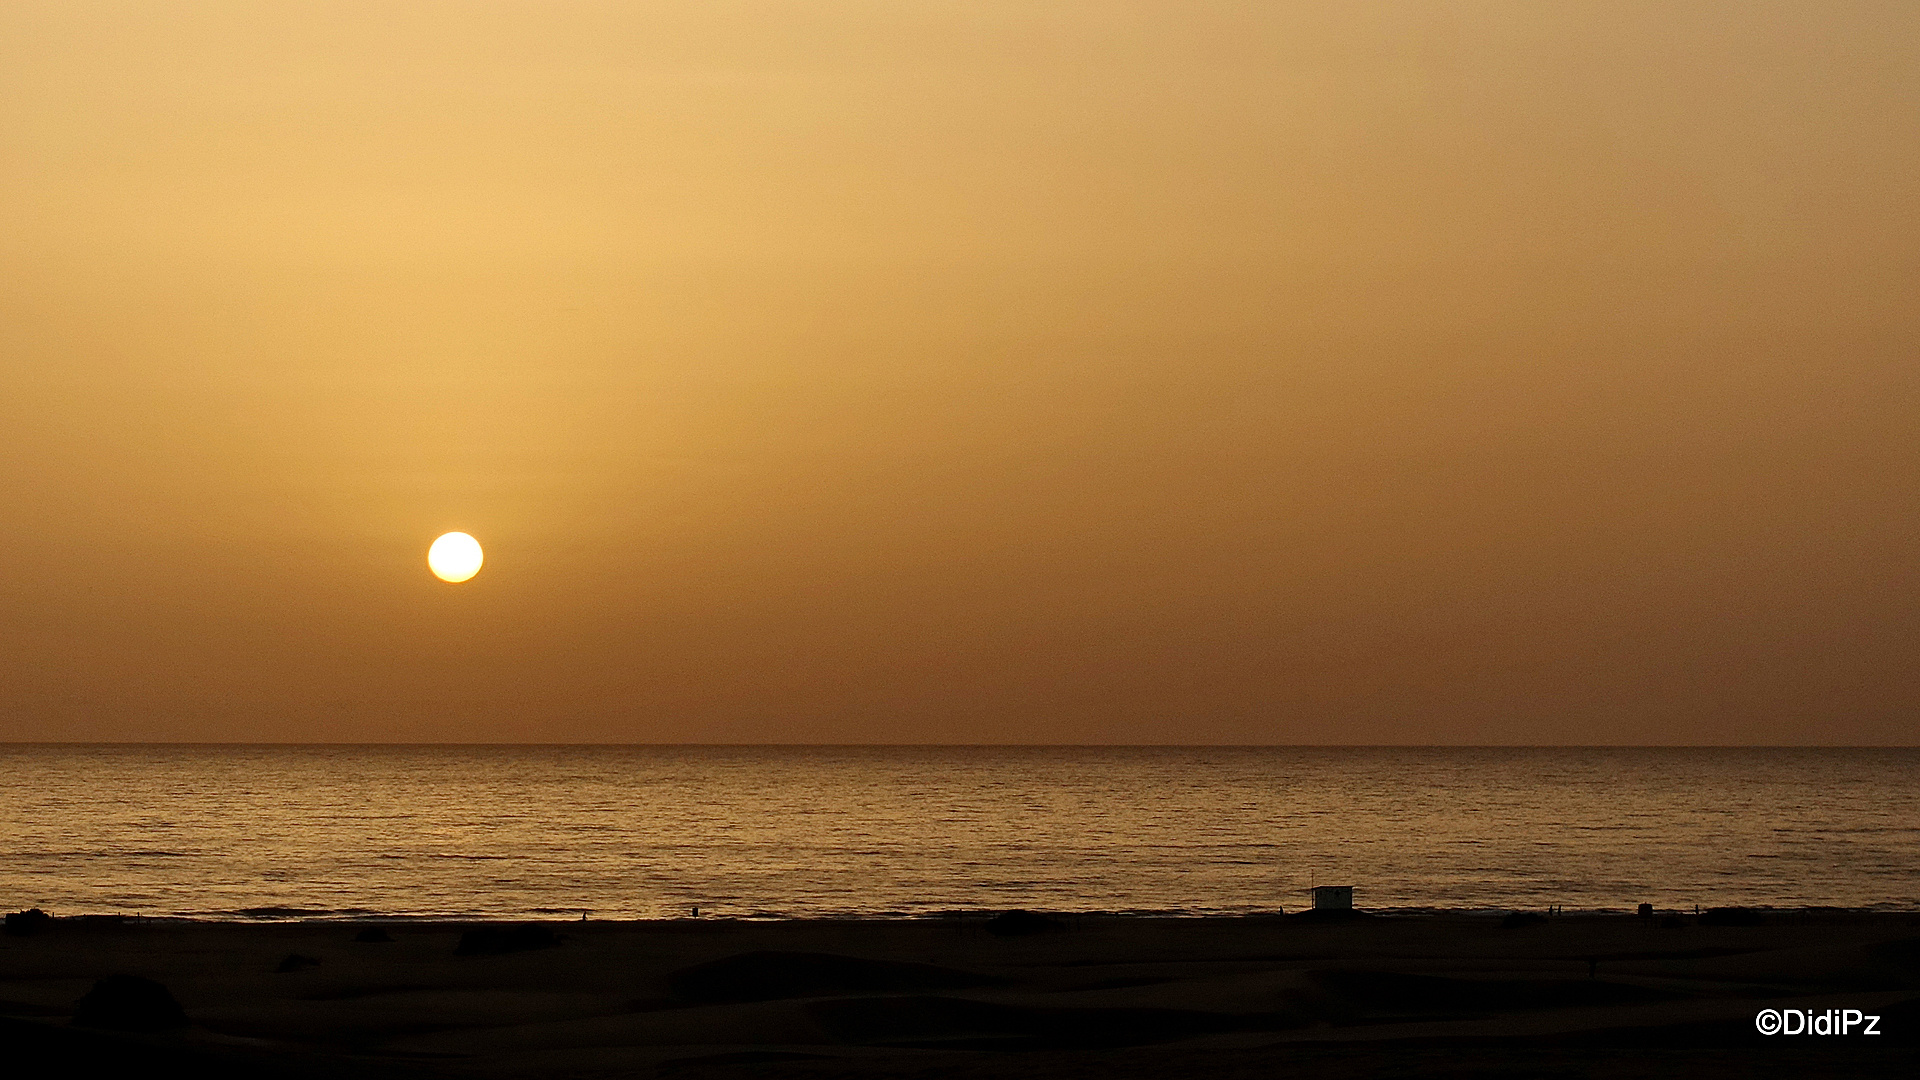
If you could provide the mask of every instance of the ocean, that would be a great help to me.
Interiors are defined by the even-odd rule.
[[[1299,909],[1312,885],[1351,884],[1363,909],[1603,909],[1821,905],[1906,910],[1920,906],[1920,749],[859,747],[0,745],[0,904],[55,912],[240,919],[341,917],[650,918],[705,914],[736,917],[896,916],[997,908],[1225,915]]]

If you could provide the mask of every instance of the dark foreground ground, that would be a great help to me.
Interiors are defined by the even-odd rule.
[[[390,1077],[934,1078],[1385,1077],[1920,1076],[1920,915],[1770,912],[1751,925],[1720,925],[1691,917],[1571,916],[1508,927],[1495,917],[1161,919],[1091,916],[1009,937],[989,932],[984,916],[917,921],[565,923],[524,933],[462,935],[473,927],[448,924],[389,924],[390,941],[356,941],[366,923],[248,925],[57,920],[33,935],[0,937],[0,1070],[11,1076]],[[75,1022],[141,1024],[141,1004],[75,1006],[103,976],[135,974],[165,985],[189,1026],[112,1032]],[[1854,1009],[1881,1016],[1878,1036],[1759,1035],[1753,1022],[1760,1009]]]

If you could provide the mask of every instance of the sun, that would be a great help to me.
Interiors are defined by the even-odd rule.
[[[483,554],[480,544],[469,534],[462,532],[449,532],[437,538],[430,547],[427,557],[429,567],[438,578],[449,583],[457,583],[469,580],[479,572],[483,562]]]

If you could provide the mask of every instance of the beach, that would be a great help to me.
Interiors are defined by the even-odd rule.
[[[1308,914],[1199,918],[964,914],[892,920],[683,920],[496,923],[319,921],[262,923],[60,917],[0,940],[0,1014],[24,1075],[71,1075],[176,1065],[203,1076],[588,1077],[1060,1076],[1687,1075],[1904,1075],[1920,1023],[1920,915],[1886,912],[1724,910],[1703,914]],[[1877,1016],[1877,1035],[1761,1035],[1754,1024],[1760,1009]],[[181,1011],[171,1021],[140,1004],[101,1007],[100,980],[122,974],[161,984]]]

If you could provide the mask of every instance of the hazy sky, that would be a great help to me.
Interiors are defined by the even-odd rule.
[[[6,1],[0,22],[0,739],[774,742],[1915,743],[1920,730],[1920,15],[1913,2],[977,0]],[[486,570],[458,587],[427,574],[426,545],[453,528],[486,545]]]

